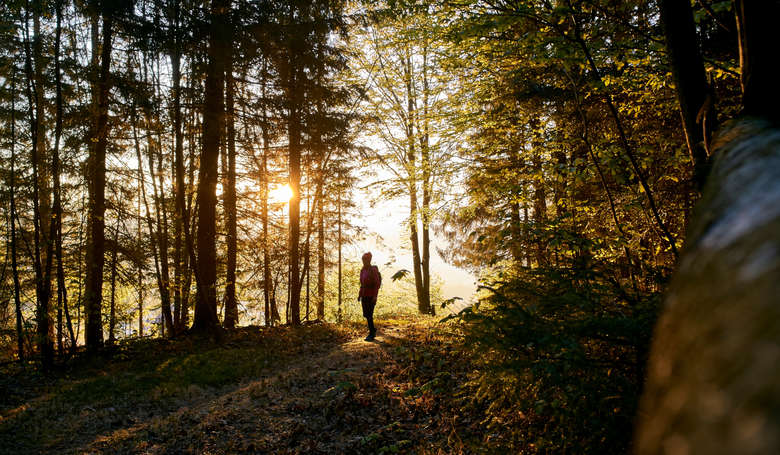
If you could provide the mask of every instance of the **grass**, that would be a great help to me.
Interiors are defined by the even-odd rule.
[[[7,366],[0,374],[0,453],[47,452],[69,452],[90,439],[117,427],[128,426],[176,409],[187,403],[226,387],[235,386],[248,379],[267,374],[287,359],[327,349],[352,337],[355,330],[349,326],[320,324],[299,328],[260,329],[255,327],[242,328],[229,333],[220,344],[201,339],[187,337],[176,340],[135,340],[120,344],[102,358],[77,357],[46,376],[29,367]]]
[[[448,332],[454,328],[429,317],[399,317],[376,321],[380,332],[376,342],[364,343],[365,323],[319,324],[296,328],[243,328],[230,332],[220,344],[189,337],[173,340],[135,340],[121,344],[103,358],[77,357],[46,377],[32,368],[10,367],[0,379],[0,453],[155,453],[269,453],[290,454],[329,453],[352,454],[375,453],[482,453],[484,433],[479,416],[462,414],[459,391],[473,365],[458,351],[461,338]]]

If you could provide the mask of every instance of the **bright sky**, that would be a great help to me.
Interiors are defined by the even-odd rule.
[[[356,245],[345,250],[345,254],[353,254],[356,261],[365,251],[372,251],[374,264],[379,266],[384,276],[388,277],[400,269],[412,270],[411,244],[405,220],[409,212],[408,198],[399,198],[378,203],[372,208],[369,203],[371,191],[359,188],[360,194],[357,200],[360,215],[355,218],[355,223],[366,228],[365,239],[360,241]],[[470,300],[476,289],[476,277],[467,271],[448,264],[436,253],[436,248],[446,249],[450,247],[431,230],[430,271],[432,276],[437,275],[443,282],[442,289],[444,298],[460,297],[466,301]],[[387,266],[387,262],[394,259],[393,265]]]

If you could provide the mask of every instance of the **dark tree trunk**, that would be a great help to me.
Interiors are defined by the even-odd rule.
[[[267,166],[270,152],[267,111],[265,105],[263,105],[262,112],[262,126],[261,126],[263,146],[262,171],[262,232],[263,252],[263,277],[264,313],[265,325],[268,327],[273,326],[277,312],[275,305],[275,299],[271,299],[272,287],[270,265],[269,240],[268,231],[269,227],[268,208],[269,187],[268,168]],[[261,96],[264,102],[267,99],[266,94],[267,71],[266,62],[264,59],[262,71],[262,79]]]
[[[338,245],[338,275],[337,279],[338,281],[337,300],[338,304],[337,315],[337,322],[342,322],[342,240],[342,213],[341,194],[341,190],[339,187],[337,198],[337,217],[338,239],[337,237]]]
[[[268,207],[268,194],[269,196],[267,163],[269,151],[267,132],[267,128],[265,125],[265,112],[264,110],[263,143],[263,159],[262,163],[263,183],[263,204],[262,208],[263,242],[263,288],[265,309],[265,325],[271,327],[274,322],[273,316],[276,312],[275,308],[271,309],[271,301],[270,297],[272,284],[271,281],[269,243],[268,228],[269,230]]]
[[[325,246],[324,213],[323,207],[324,205],[321,201],[318,208],[318,254],[317,294],[317,320],[324,320],[325,316],[324,304],[325,290]]]
[[[16,137],[15,132],[16,114],[15,98],[16,100],[16,73],[12,66],[11,73],[11,147],[9,194],[10,216],[10,238],[13,291],[15,308],[17,347],[17,356],[20,361],[24,361],[23,331],[22,333],[22,316],[20,294],[21,289],[18,268],[17,253],[16,230],[16,206],[15,195],[16,191],[15,176],[15,167],[16,157],[15,153]]]
[[[102,45],[93,49],[94,54],[100,52],[100,69],[93,96],[94,111],[91,135],[87,176],[89,188],[89,206],[88,210],[89,224],[89,232],[86,251],[86,277],[84,301],[86,318],[86,343],[88,351],[93,352],[103,345],[102,304],[103,274],[105,243],[104,236],[106,153],[108,134],[108,98],[110,86],[109,73],[110,65],[112,30],[113,25],[111,15],[104,11],[102,15],[103,33]]]
[[[289,203],[289,233],[288,248],[290,264],[290,279],[288,288],[289,296],[289,308],[291,315],[291,324],[300,325],[300,296],[301,292],[300,267],[300,194],[301,168],[301,124],[299,108],[297,101],[295,82],[295,77],[291,77],[289,82],[293,100],[291,104],[288,127],[289,141],[289,183],[292,193]]]
[[[217,313],[216,284],[216,188],[218,173],[218,159],[224,119],[224,79],[226,52],[226,14],[230,3],[226,0],[213,0],[211,6],[211,19],[208,49],[208,66],[205,84],[205,92],[202,133],[202,142],[197,199],[198,213],[197,250],[197,292],[192,330],[203,332],[215,332],[220,328]]]
[[[227,169],[226,184],[223,190],[225,219],[227,234],[227,253],[226,276],[224,320],[223,325],[227,328],[234,328],[238,322],[238,306],[235,293],[236,287],[237,234],[236,207],[236,159],[234,98],[235,94],[235,85],[233,75],[233,61],[234,55],[232,47],[228,55],[228,61],[225,73],[226,81],[226,112],[227,134]]]
[[[740,1],[735,2],[740,33],[744,117],[730,124],[715,136],[712,169],[689,229],[683,254],[667,293],[664,310],[655,329],[635,439],[636,452],[640,455],[669,452],[672,446],[690,453],[759,455],[780,452],[780,399],[780,307],[776,304],[780,289],[780,185],[780,132],[777,128],[777,105],[780,89],[774,81],[776,56],[770,51],[777,41],[776,17],[780,9],[779,1]]]
[[[143,337],[144,328],[143,319],[143,302],[144,298],[143,287],[143,265],[140,261],[138,264],[137,277],[137,283],[136,283],[138,295],[137,296],[138,320],[138,336]],[[138,186],[137,224],[137,240],[138,246],[140,249],[142,245],[141,212],[142,191],[143,179],[142,166],[139,161],[138,172]],[[134,134],[134,138],[137,146],[137,135]],[[140,150],[137,149],[137,155],[140,155]]]
[[[173,16],[174,30],[174,48],[171,57],[172,79],[172,95],[173,103],[172,112],[174,135],[174,189],[175,205],[174,228],[174,324],[175,331],[179,332],[185,327],[182,320],[184,269],[185,257],[183,236],[184,220],[186,215],[184,174],[183,141],[181,106],[181,57],[179,24],[180,6],[180,0],[175,0]]]
[[[432,170],[432,164],[430,154],[430,139],[428,106],[430,94],[428,76],[428,48],[426,43],[423,47],[422,77],[423,83],[422,116],[422,124],[420,142],[422,173],[422,210],[420,216],[422,223],[422,257],[421,264],[423,299],[430,314],[435,314],[435,308],[430,301],[430,233],[431,211],[431,200],[433,191]]]
[[[163,173],[162,164],[162,152],[160,143],[155,147],[151,139],[149,132],[148,149],[148,159],[150,178],[152,184],[156,223],[156,238],[159,261],[155,258],[157,265],[158,285],[163,323],[170,336],[174,334],[170,292],[170,278],[168,256],[168,244],[167,215],[164,190],[162,177]],[[155,148],[157,148],[157,173],[154,168]],[[159,191],[155,175],[159,176]],[[153,232],[150,225],[150,234]]]
[[[60,50],[62,7],[62,0],[56,0],[55,61],[56,118],[55,123],[55,144],[52,153],[52,167],[54,190],[53,210],[54,214],[52,221],[55,225],[53,230],[55,237],[55,246],[58,299],[58,347],[61,355],[63,351],[62,336],[62,317],[63,311],[70,339],[70,350],[75,353],[76,341],[68,305],[68,298],[63,262],[62,239],[62,192],[61,185],[59,148],[62,133],[63,115],[63,103],[60,62]]]
[[[41,4],[37,3],[31,8],[28,3],[25,13],[24,42],[27,83],[26,87],[32,151],[33,189],[32,201],[33,205],[34,247],[32,257],[36,288],[36,305],[35,309],[36,323],[36,344],[42,356],[44,370],[50,368],[53,361],[53,321],[50,313],[51,275],[51,253],[46,226],[50,226],[50,219],[48,181],[48,164],[46,157],[44,119],[44,106],[40,27]],[[32,51],[30,47],[29,25],[29,13],[33,12],[34,35]]]
[[[763,120],[747,118],[721,130],[714,140],[713,168],[691,224],[684,251],[667,295],[664,311],[655,330],[636,439],[636,451],[638,455],[668,453],[669,446],[685,447],[689,453],[750,455],[780,453],[780,421],[777,410],[780,405],[780,308],[777,304],[780,293],[780,236],[780,179],[780,131]]]
[[[110,295],[108,341],[106,342],[110,345],[113,345],[115,341],[116,314],[116,304],[115,300],[116,292],[116,284],[118,260],[118,250],[119,228],[120,223],[119,218],[119,214],[118,216],[114,234],[113,245],[113,250],[111,255],[110,268]]]
[[[708,156],[707,151],[712,131],[717,127],[716,113],[707,80],[702,57],[698,45],[693,14],[690,2],[674,0],[663,0],[659,3],[672,72],[677,91],[684,131],[690,156],[694,167],[694,184],[700,190],[705,182],[708,170]]]
[[[744,115],[763,117],[776,123],[780,122],[780,92],[777,88],[777,73],[776,69],[778,36],[776,23],[780,13],[780,0],[736,0],[735,4],[739,42],[741,75]]]
[[[60,59],[61,24],[62,12],[62,0],[56,0],[56,7],[55,46],[54,51],[56,112],[55,117],[55,141],[52,153],[52,175],[54,187],[53,192],[53,216],[52,220],[54,236],[57,273],[57,344],[58,354],[62,355],[64,351],[63,336],[63,306],[67,299],[67,290],[64,284],[64,272],[62,264],[62,219],[60,169],[59,151],[62,129],[62,93]],[[73,334],[71,326],[71,340]]]

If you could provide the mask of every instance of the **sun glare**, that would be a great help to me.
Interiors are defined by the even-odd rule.
[[[287,203],[293,197],[293,192],[289,184],[284,184],[286,185],[279,186],[273,189],[269,193],[269,198],[271,202],[282,203]]]

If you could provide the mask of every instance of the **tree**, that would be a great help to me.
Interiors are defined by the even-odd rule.
[[[712,170],[691,227],[684,254],[669,289],[667,303],[656,327],[635,446],[639,454],[659,453],[665,445],[680,444],[688,450],[719,454],[738,452],[749,454],[771,453],[780,449],[776,433],[776,399],[766,400],[777,387],[778,368],[775,356],[744,355],[777,343],[780,318],[774,303],[780,290],[776,277],[778,257],[766,251],[776,251],[780,214],[777,209],[762,210],[759,216],[747,215],[757,207],[777,207],[777,174],[780,163],[780,145],[777,140],[778,115],[769,105],[780,96],[776,84],[770,84],[774,74],[773,55],[767,43],[778,35],[771,19],[780,13],[778,2],[735,2],[739,36],[743,115],[718,133]],[[717,412],[704,417],[701,413],[702,405],[713,400],[719,403]],[[746,439],[741,432],[747,422],[763,422]]]
[[[426,314],[435,311],[430,301],[430,235],[437,193],[446,186],[447,172],[444,165],[449,147],[445,132],[446,126],[440,113],[444,108],[445,92],[449,82],[444,74],[437,69],[435,25],[428,17],[432,11],[428,5],[415,1],[384,5],[375,11],[372,24],[359,34],[362,48],[354,69],[358,76],[364,78],[368,91],[367,110],[373,112],[370,124],[372,134],[381,141],[385,150],[377,153],[374,159],[393,174],[393,179],[387,183],[387,195],[393,196],[403,191],[409,199],[408,229],[412,256],[412,267],[417,291],[419,312]]]
[[[111,5],[98,4],[92,11],[93,45],[93,62],[100,64],[100,69],[93,86],[92,126],[90,130],[89,159],[86,178],[89,186],[89,200],[88,217],[89,233],[87,237],[86,260],[86,276],[84,300],[86,319],[86,344],[89,351],[94,352],[103,345],[102,308],[103,272],[105,245],[105,197],[106,151],[108,140],[108,113],[113,24],[113,13]],[[98,42],[98,18],[102,24],[102,42]]]
[[[198,252],[196,270],[197,294],[192,328],[194,331],[213,332],[218,329],[216,286],[216,198],[217,166],[222,135],[224,128],[224,78],[226,62],[227,15],[230,3],[226,0],[212,0],[210,11],[210,20],[208,54],[208,67],[206,76],[202,134],[202,146],[197,196],[198,212],[198,231],[197,244]]]
[[[226,105],[227,173],[224,183],[224,202],[225,222],[227,233],[227,254],[225,294],[224,303],[225,307],[224,326],[233,329],[238,322],[238,304],[236,298],[236,273],[237,239],[236,206],[236,171],[235,84],[233,75],[234,67],[235,51],[233,45],[228,51],[227,63],[225,73],[225,87]]]

